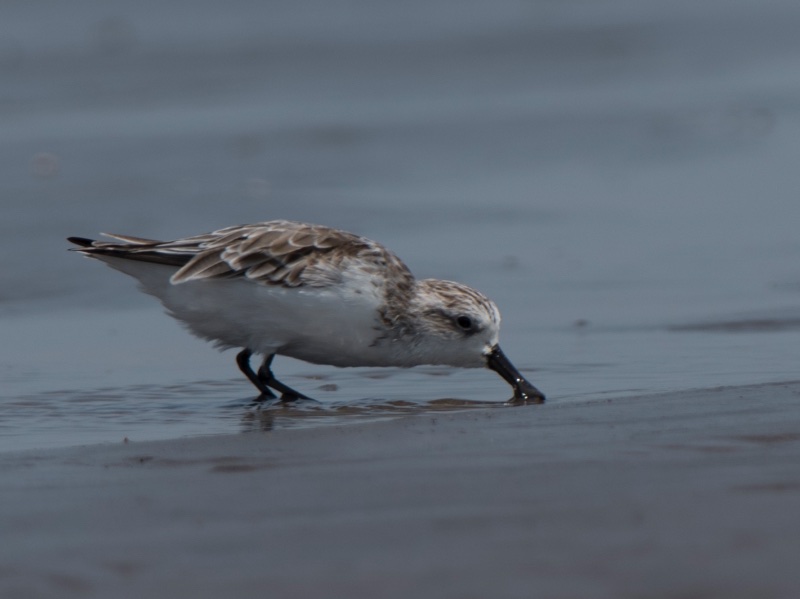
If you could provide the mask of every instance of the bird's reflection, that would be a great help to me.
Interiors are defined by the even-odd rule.
[[[273,430],[274,426],[274,416],[267,411],[259,410],[248,410],[243,415],[241,422],[241,430],[243,433],[254,432],[267,432]]]
[[[241,419],[241,432],[265,432],[280,428],[302,428],[321,425],[360,421],[381,420],[406,415],[433,412],[459,411],[479,408],[483,409],[509,406],[507,402],[473,400],[454,398],[442,398],[420,401],[403,400],[380,398],[364,398],[347,401],[340,400],[322,402],[310,399],[283,401],[278,398],[267,398],[261,396],[249,399]]]

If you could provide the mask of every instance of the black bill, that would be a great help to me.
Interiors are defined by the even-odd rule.
[[[524,378],[508,359],[497,344],[487,356],[487,366],[496,372],[511,385],[514,391],[514,396],[509,402],[519,404],[539,404],[545,402],[545,395]]]

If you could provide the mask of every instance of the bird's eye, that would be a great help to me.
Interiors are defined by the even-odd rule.
[[[456,324],[462,329],[466,331],[472,329],[472,319],[467,316],[462,315],[456,318]]]

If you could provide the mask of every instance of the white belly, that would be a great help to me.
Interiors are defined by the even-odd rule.
[[[177,268],[114,258],[105,258],[111,266],[138,279],[144,291],[160,299],[171,315],[183,323],[193,334],[213,342],[220,347],[246,347],[257,353],[267,354],[276,353],[312,362],[340,366],[358,366],[385,365],[391,358],[372,344],[385,330],[380,321],[378,310],[383,302],[382,289],[368,281],[358,280],[360,273],[354,273],[340,285],[321,288],[305,287],[289,288],[264,285],[241,278],[192,281],[175,285],[168,281]]]

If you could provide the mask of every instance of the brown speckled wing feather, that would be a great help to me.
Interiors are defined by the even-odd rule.
[[[74,241],[83,247],[75,249],[90,255],[103,255],[180,267],[170,280],[175,284],[206,279],[244,277],[265,285],[325,287],[341,282],[341,265],[344,260],[356,258],[362,263],[360,268],[365,271],[379,272],[386,268],[398,271],[408,287],[413,277],[399,258],[378,244],[360,236],[323,226],[280,220],[226,228],[206,234],[165,242],[120,235],[107,235],[126,243],[85,240]]]
[[[190,281],[243,277],[264,285],[279,285],[285,287],[325,287],[341,283],[343,271],[350,259],[362,273],[376,275],[387,297],[407,299],[414,283],[413,275],[398,257],[378,243],[351,233],[328,227],[283,220],[277,220],[247,225],[240,225],[172,241],[158,241],[125,235],[105,235],[124,243],[75,238],[69,240],[80,246],[74,250],[92,256],[108,256],[179,267],[170,280],[176,285]]]
[[[271,221],[263,223],[228,228],[209,234],[175,242],[172,246],[162,245],[159,250],[181,252],[189,247],[195,247],[195,255],[171,278],[174,285],[195,280],[219,277],[242,276],[261,283],[290,287],[307,286],[323,287],[340,281],[336,269],[345,258],[368,254],[378,245],[352,234],[322,226],[310,225],[288,221]]]

